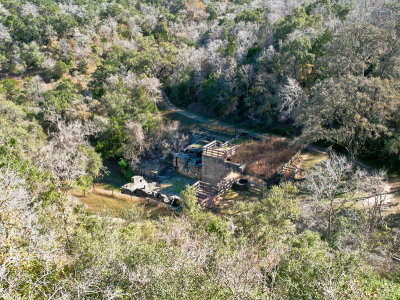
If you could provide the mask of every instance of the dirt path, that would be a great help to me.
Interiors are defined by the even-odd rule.
[[[217,130],[220,128],[225,128],[229,129],[233,132],[235,132],[238,134],[247,134],[254,137],[264,140],[264,139],[268,139],[272,137],[277,137],[282,138],[282,137],[267,133],[260,133],[250,129],[246,129],[241,127],[237,127],[233,125],[211,117],[200,116],[196,114],[183,109],[179,108],[172,104],[169,98],[163,90],[162,91],[165,106],[171,111],[181,115],[192,120],[196,122],[204,123],[213,128]]]

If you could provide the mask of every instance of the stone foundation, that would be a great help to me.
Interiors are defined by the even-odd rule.
[[[200,180],[201,180],[202,176],[202,165],[200,164],[195,164],[195,160],[189,160],[189,156],[190,155],[186,154],[179,153],[174,156],[174,160],[173,165],[177,168],[177,172],[186,176]]]
[[[231,173],[242,173],[244,169],[244,165],[242,165],[210,156],[203,155],[202,160],[202,181],[204,181],[215,185],[225,178]]]

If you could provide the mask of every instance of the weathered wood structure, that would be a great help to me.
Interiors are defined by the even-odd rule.
[[[206,207],[211,208],[215,206],[220,200],[220,196],[227,192],[232,186],[235,180],[231,179],[227,179],[220,182],[219,184],[215,185],[202,181],[198,181],[192,186],[196,188],[196,195],[198,200],[200,204]]]

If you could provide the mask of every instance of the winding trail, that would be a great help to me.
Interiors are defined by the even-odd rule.
[[[254,137],[264,140],[264,139],[268,139],[272,137],[283,138],[279,136],[268,133],[260,133],[256,131],[249,129],[238,127],[220,120],[210,117],[200,116],[194,113],[184,109],[179,108],[172,103],[166,93],[162,89],[162,93],[164,101],[163,104],[172,112],[174,112],[192,120],[195,122],[205,123],[208,126],[218,130],[218,128],[226,128],[238,134],[247,134]]]

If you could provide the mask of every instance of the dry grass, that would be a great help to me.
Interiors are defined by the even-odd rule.
[[[261,142],[246,142],[237,147],[236,154],[232,157],[232,161],[241,164],[246,164],[246,171],[251,174],[254,174],[259,176],[268,177],[272,176],[277,170],[277,169],[290,160],[290,159],[296,152],[289,144],[286,140],[280,139],[272,139]]]
[[[260,199],[260,195],[249,191],[235,191],[231,189],[226,193],[222,197],[222,201],[210,210],[217,215],[226,216],[236,215],[238,212],[234,210],[235,204],[242,201],[247,203],[259,201]]]
[[[300,159],[301,157],[301,164],[298,166],[301,168],[302,172],[304,172],[309,170],[316,165],[321,163],[328,159],[328,155],[325,152],[317,150],[313,150],[310,152],[306,152],[301,154]]]
[[[125,211],[133,207],[140,209],[144,209],[148,212],[150,217],[153,218],[164,215],[170,215],[171,213],[167,207],[152,201],[148,202],[144,199],[136,197],[132,197],[128,195],[121,194],[117,192],[111,193],[111,191],[98,190],[94,190],[84,196],[81,191],[76,191],[71,194],[77,198],[86,206],[87,210],[97,213],[102,213],[107,212],[111,215],[115,217],[123,217]]]

